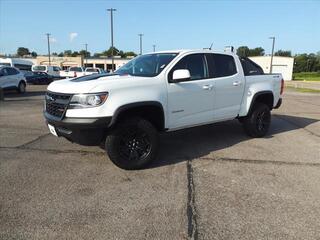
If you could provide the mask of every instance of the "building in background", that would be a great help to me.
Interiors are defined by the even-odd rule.
[[[294,59],[295,58],[291,57],[274,56],[273,59],[272,69],[272,73],[281,73],[284,79],[284,80],[289,81],[287,80],[292,80],[293,68],[294,63]],[[249,57],[250,59],[262,67],[262,68],[265,74],[270,73],[270,68],[271,56],[257,56],[253,57]]]
[[[86,59],[83,58],[83,56],[71,57],[65,57],[51,56],[51,65],[60,67],[64,70],[66,70],[70,67],[75,67],[79,66],[90,67],[100,68],[109,71],[112,69],[112,59],[110,58],[102,58],[104,57],[98,58],[92,58],[90,57]],[[114,59],[114,69],[117,69],[127,63],[132,58],[122,58],[119,56],[115,56]],[[37,65],[49,65],[49,63],[48,56],[38,56],[36,59]]]

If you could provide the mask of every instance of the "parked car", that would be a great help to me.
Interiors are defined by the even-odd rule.
[[[97,74],[101,74],[106,73],[103,69],[99,68],[87,67],[85,70],[85,75]]]
[[[32,61],[27,59],[9,58],[0,58],[0,65],[2,65],[14,67],[20,70],[21,71],[31,71],[31,70],[33,63]]]
[[[30,72],[25,72],[24,75],[28,84],[48,84],[52,82],[54,78],[46,73],[44,72],[32,72],[28,71]]]
[[[39,65],[33,65],[32,67],[32,71],[35,72],[42,72],[46,73],[51,76],[55,78],[59,78],[60,76],[60,72],[61,68],[56,66]]]
[[[26,88],[27,84],[26,80],[24,76],[17,68],[6,66],[0,66],[0,88],[5,89],[16,89],[19,93],[23,93],[26,92]]]
[[[247,59],[241,59],[232,52],[219,52],[208,50],[184,50],[153,53],[138,56],[120,68],[114,74],[92,75],[50,83],[47,89],[44,115],[51,133],[83,145],[104,145],[109,158],[119,167],[125,169],[140,169],[156,158],[159,146],[158,132],[172,131],[226,120],[237,119],[242,123],[245,131],[250,137],[262,137],[267,134],[271,121],[271,110],[281,106],[284,83],[281,74],[264,74],[261,68]]]
[[[69,67],[69,69],[65,71],[60,71],[60,76],[63,78],[71,78],[83,76],[85,75],[85,69],[82,67]]]

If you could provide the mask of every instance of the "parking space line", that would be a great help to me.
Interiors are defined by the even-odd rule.
[[[187,160],[186,165],[187,163],[187,170],[188,190],[188,197],[187,208],[188,228],[188,235],[189,239],[194,239],[194,240],[198,239],[198,233],[197,216],[195,202],[195,186],[194,184],[193,175],[192,160]]]
[[[241,163],[260,164],[264,164],[283,165],[304,166],[320,167],[320,161],[319,163],[315,162],[290,162],[284,161],[266,160],[250,159],[246,159],[228,158],[224,157],[220,158],[204,157],[201,157],[198,159],[207,160],[219,162],[236,162]]]

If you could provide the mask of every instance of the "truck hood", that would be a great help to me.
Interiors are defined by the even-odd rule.
[[[53,82],[48,86],[47,90],[53,92],[74,94],[79,93],[90,93],[102,91],[107,91],[115,85],[119,86],[123,85],[132,84],[134,80],[139,80],[146,79],[143,77],[138,77],[127,75],[119,76],[121,75],[107,75],[101,76],[93,74],[94,75],[90,75],[82,77],[63,80],[58,80]]]

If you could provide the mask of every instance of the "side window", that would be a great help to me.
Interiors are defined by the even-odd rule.
[[[220,54],[206,54],[208,64],[209,68],[210,77],[216,78],[221,77],[231,76],[237,73],[236,65],[233,57],[228,55]]]
[[[251,60],[247,58],[240,58],[241,63],[244,71],[245,76],[254,75],[262,75],[264,74],[263,70],[259,65],[255,63]]]
[[[204,56],[204,54],[191,54],[181,59],[171,70],[168,75],[169,82],[171,79],[172,81],[172,76],[174,71],[180,69],[185,69],[189,70],[191,77],[190,81],[194,80],[198,80],[208,78],[209,76]]]
[[[4,68],[0,71],[1,75],[6,76],[8,75],[7,68]]]
[[[16,69],[12,68],[7,68],[8,75],[15,75],[19,73]]]

